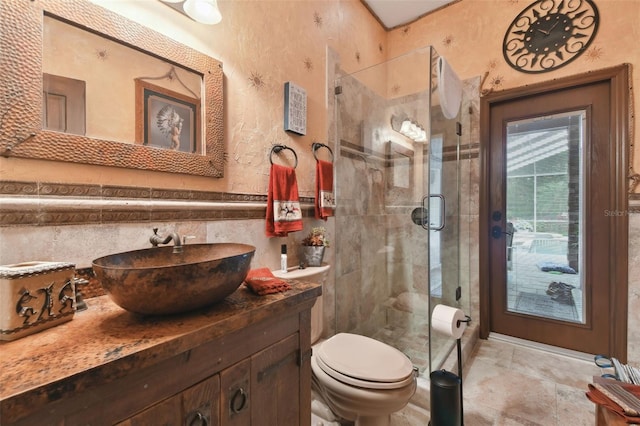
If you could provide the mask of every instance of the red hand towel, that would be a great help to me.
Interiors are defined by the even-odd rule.
[[[269,237],[284,237],[290,232],[299,231],[303,229],[302,216],[299,200],[297,181],[294,168],[272,164],[271,167],[268,193],[266,217],[266,235]]]
[[[260,268],[258,269],[250,270],[245,279],[245,285],[251,289],[255,293],[259,295],[263,295],[286,291],[292,288],[286,281],[276,278],[268,268]]]
[[[333,191],[333,163],[321,160],[317,160],[316,167],[316,181],[315,204],[315,218],[327,220],[328,217],[334,215],[335,203],[335,199]]]

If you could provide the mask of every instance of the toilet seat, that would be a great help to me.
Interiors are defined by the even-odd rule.
[[[347,333],[339,333],[324,342],[316,348],[315,357],[319,368],[333,378],[346,384],[369,389],[396,389],[408,386],[413,382],[413,366],[408,357],[395,348],[373,339],[364,336]]]
[[[318,367],[328,375],[334,379],[345,384],[365,389],[378,390],[386,390],[399,389],[410,385],[414,380],[413,374],[411,374],[401,381],[397,382],[381,382],[361,380],[341,373],[332,369],[323,362],[321,358],[317,357],[316,360]]]

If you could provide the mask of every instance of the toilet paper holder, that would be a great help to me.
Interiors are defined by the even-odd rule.
[[[465,315],[465,319],[463,320],[457,320],[456,326],[459,328],[461,325],[461,323],[465,323],[468,325],[472,320],[470,316],[469,315]]]
[[[457,361],[458,372],[459,386],[459,392],[458,396],[459,404],[459,423],[455,426],[464,426],[463,392],[462,379],[462,371],[463,373],[462,361],[461,334],[460,337],[456,337]],[[464,323],[467,327],[472,320],[470,316],[465,314],[463,319],[457,319],[455,322],[455,327],[459,330],[463,323]],[[432,424],[431,420],[429,423],[430,426],[438,426],[440,425]],[[455,377],[454,373],[447,373],[450,374]],[[435,415],[432,411],[432,416]],[[451,324],[453,325],[453,321]]]
[[[463,401],[462,378],[462,371],[463,373],[462,364],[462,357],[461,338],[458,338],[456,343],[457,351],[458,372],[460,380],[460,406],[461,426],[464,426],[464,416]],[[468,327],[468,325],[472,320],[469,315],[465,315],[465,320],[457,320],[457,327],[461,327],[461,323],[466,323]]]

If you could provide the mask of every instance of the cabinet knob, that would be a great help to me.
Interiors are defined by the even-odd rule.
[[[189,423],[189,426],[208,426],[208,425],[207,417],[200,412],[201,411],[197,411],[192,419]]]
[[[246,406],[247,401],[248,397],[246,393],[243,388],[239,388],[234,394],[230,402],[230,407],[232,412],[237,414],[241,412]]]

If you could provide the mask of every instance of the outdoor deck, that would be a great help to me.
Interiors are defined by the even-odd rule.
[[[507,276],[508,296],[508,310],[534,315],[576,322],[583,322],[583,292],[581,286],[580,274],[573,274],[556,271],[544,272],[540,266],[547,265],[568,266],[566,252],[567,239],[550,234],[523,233],[519,236],[516,232],[513,242],[513,247],[510,267]],[[558,297],[554,298],[547,293],[549,286],[552,282],[567,284],[574,287],[570,291],[570,303],[566,298]]]

